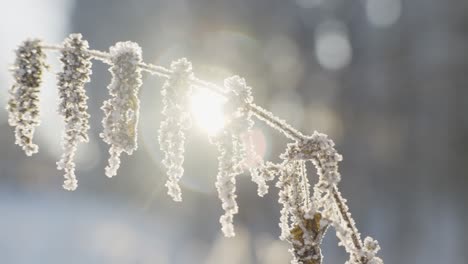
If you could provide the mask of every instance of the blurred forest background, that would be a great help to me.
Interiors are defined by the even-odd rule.
[[[467,163],[468,159],[468,2],[460,0],[365,0],[355,1],[333,0],[159,0],[125,1],[17,0],[1,2],[0,31],[0,101],[6,104],[8,87],[13,83],[7,69],[14,60],[14,47],[27,37],[39,37],[50,43],[60,43],[69,33],[80,32],[94,49],[106,50],[117,41],[132,40],[142,45],[144,61],[167,66],[174,59],[185,56],[192,60],[197,76],[220,84],[225,77],[235,74],[242,75],[253,88],[256,101],[309,135],[315,130],[329,134],[344,157],[341,167],[343,179],[340,186],[363,236],[369,235],[379,240],[382,250],[380,254],[386,263],[468,263]],[[222,211],[214,185],[217,169],[216,148],[210,145],[204,132],[196,128],[188,140],[182,203],[174,203],[166,194],[165,181],[157,139],[161,105],[159,92],[163,81],[146,74],[141,92],[142,105],[139,132],[139,149],[132,157],[124,156],[119,174],[111,180],[105,178],[104,169],[108,157],[107,147],[99,138],[102,117],[101,104],[108,97],[106,87],[111,78],[106,65],[95,61],[91,83],[87,87],[91,116],[91,143],[79,146],[78,171],[79,189],[71,193],[62,189],[62,172],[56,170],[55,164],[61,152],[60,140],[63,123],[56,113],[57,93],[53,72],[59,70],[58,55],[50,52],[49,61],[53,68],[42,88],[42,124],[36,133],[41,152],[28,159],[14,143],[14,135],[7,123],[7,111],[0,111],[0,263],[163,263],[284,264],[289,262],[288,244],[279,241],[277,190],[273,185],[265,199],[256,196],[256,187],[249,177],[239,177],[237,190],[240,213],[235,218],[237,237],[229,240],[222,237],[218,220]],[[266,159],[277,160],[287,141],[276,132],[256,122],[256,143]],[[333,231],[329,231],[324,242],[325,263],[343,263],[347,257],[343,248],[339,247]],[[315,178],[313,170],[309,170],[311,179]]]

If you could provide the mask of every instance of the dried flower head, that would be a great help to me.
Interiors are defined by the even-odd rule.
[[[35,129],[40,123],[39,98],[40,86],[42,82],[42,75],[44,70],[47,66],[45,62],[46,56],[42,49],[40,40],[35,39],[24,41],[16,51],[16,59],[12,68],[14,79],[14,83],[9,90],[10,98],[8,102],[7,109],[9,113],[8,121],[10,126],[15,127],[15,143],[22,147],[28,157],[38,152],[38,146],[32,142]]]
[[[163,108],[162,112],[164,119],[160,125],[158,141],[159,140],[160,147],[164,154],[163,164],[167,171],[168,179],[166,183],[168,190],[168,194],[172,197],[174,201],[181,201],[182,199],[180,187],[178,183],[183,174],[184,170],[182,166],[184,161],[185,141],[185,132],[191,125],[191,118],[188,106],[188,101],[192,89],[190,82],[193,78],[192,68],[191,63],[184,58],[171,62],[171,68],[172,72],[163,87],[161,93],[163,97]]]
[[[106,169],[106,175],[109,177],[115,176],[120,165],[120,153],[125,152],[130,156],[137,147],[137,130],[139,114],[139,103],[138,94],[139,88],[142,84],[142,78],[141,69],[139,65],[142,61],[142,52],[140,47],[137,43],[126,41],[128,42],[119,42],[110,48],[110,54],[112,66],[109,70],[112,75],[112,80],[108,87],[109,93],[112,98],[104,102],[102,109],[105,115],[102,122],[104,129],[100,135],[106,143],[110,145],[109,153],[110,153],[109,163]]]
[[[75,175],[75,167],[74,158],[78,143],[88,141],[88,136],[89,124],[88,120],[90,116],[87,111],[87,98],[84,87],[86,83],[90,81],[91,69],[91,57],[87,52],[89,46],[87,41],[82,39],[82,34],[71,34],[64,42],[60,60],[63,65],[62,71],[57,74],[59,95],[60,101],[58,109],[59,114],[64,117],[65,125],[65,129],[62,143],[64,152],[57,164],[58,169],[65,171],[64,177],[65,179],[63,186],[66,190],[75,190],[77,187],[77,181]]]

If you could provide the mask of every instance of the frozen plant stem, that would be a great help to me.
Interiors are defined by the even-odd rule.
[[[344,221],[348,223],[348,227],[352,229],[352,233],[351,235],[355,246],[358,250],[362,250],[362,246],[358,237],[357,232],[357,231],[352,223],[351,217],[345,208],[345,203],[342,197],[340,192],[338,191],[336,186],[334,186],[332,190],[333,197],[339,209],[341,215],[344,220]]]
[[[283,133],[287,137],[296,141],[304,137],[305,135],[295,129],[285,121],[277,117],[265,109],[253,103],[248,105],[253,114],[260,120],[264,121],[270,126]],[[154,75],[168,79],[172,73],[172,71],[161,66],[139,62],[137,65],[140,69]],[[209,88],[211,90],[223,96],[226,92],[224,88],[212,83],[193,77],[190,81],[193,86]],[[110,54],[101,51],[93,50],[87,50],[87,53],[95,59],[99,60],[109,65],[113,65]],[[56,51],[61,51],[63,47],[55,45],[42,45],[43,49],[46,49]]]
[[[17,50],[17,59],[13,68],[15,81],[10,91],[11,96],[7,107],[10,125],[15,127],[16,142],[29,155],[37,152],[37,146],[31,142],[34,130],[39,123],[38,95],[42,72],[45,67],[43,50],[60,51],[64,70],[57,75],[60,98],[59,113],[64,117],[66,125],[63,144],[64,152],[57,166],[65,171],[64,189],[73,190],[77,187],[74,159],[77,143],[88,141],[87,131],[89,127],[84,85],[89,81],[91,58],[111,65],[112,80],[108,87],[110,98],[101,106],[104,113],[102,138],[109,146],[110,159],[105,171],[108,178],[116,175],[122,151],[130,155],[137,149],[137,131],[139,116],[139,89],[142,84],[142,71],[167,79],[161,91],[163,98],[163,115],[158,138],[161,149],[164,153],[163,164],[167,170],[168,180],[166,184],[170,196],[176,201],[182,201],[181,190],[178,183],[183,173],[185,135],[191,125],[192,115],[188,108],[192,88],[207,88],[225,98],[223,129],[210,137],[210,141],[217,146],[220,153],[216,186],[225,214],[219,218],[224,235],[230,237],[235,236],[233,218],[238,212],[235,177],[246,171],[250,171],[253,181],[258,184],[257,195],[262,196],[269,192],[267,182],[277,177],[276,186],[280,189],[279,201],[283,206],[280,219],[281,239],[290,242],[294,264],[322,264],[321,245],[322,239],[329,226],[334,228],[342,246],[346,249],[350,257],[346,264],[384,264],[376,254],[380,248],[377,241],[367,236],[362,242],[348,207],[337,186],[341,178],[337,164],[343,159],[334,148],[334,142],[324,134],[315,132],[308,137],[269,111],[254,103],[251,89],[242,77],[234,76],[226,79],[223,87],[200,79],[193,74],[191,63],[184,58],[174,61],[169,69],[143,62],[141,48],[134,42],[119,42],[111,48],[109,53],[96,50],[90,50],[86,41],[81,40],[81,34],[72,34],[62,45],[46,45],[37,40],[27,41]],[[277,164],[267,161],[255,153],[251,135],[253,124],[252,115],[292,140],[280,157],[284,162]],[[311,197],[305,162],[313,162],[320,178],[314,186],[314,193]]]

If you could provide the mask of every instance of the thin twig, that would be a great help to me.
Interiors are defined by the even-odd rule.
[[[303,140],[304,135],[283,120],[275,116],[269,111],[255,104],[252,104],[248,106],[252,112],[258,119],[263,121],[270,126],[284,133],[285,136],[295,141]]]
[[[253,114],[260,120],[266,122],[270,126],[284,133],[285,136],[295,141],[301,140],[304,136],[303,134],[284,121],[263,108],[255,104],[250,104],[249,107]],[[172,72],[170,70],[158,65],[150,64],[144,62],[137,64],[141,69],[157,76],[165,78],[169,78],[169,76]],[[213,83],[196,78],[192,79],[192,84],[198,87],[205,87],[221,95],[226,93],[225,89]],[[110,58],[110,54],[108,53],[96,50],[87,50],[88,54],[94,58],[107,64],[111,64]],[[47,44],[41,46],[45,49],[56,51],[60,51],[64,48],[58,45],[53,45]]]

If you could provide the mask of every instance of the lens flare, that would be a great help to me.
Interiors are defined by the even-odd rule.
[[[199,89],[195,89],[191,99],[191,110],[197,126],[206,131],[208,134],[213,135],[220,131],[224,127],[223,105],[225,102],[225,98],[205,88],[201,88]]]

